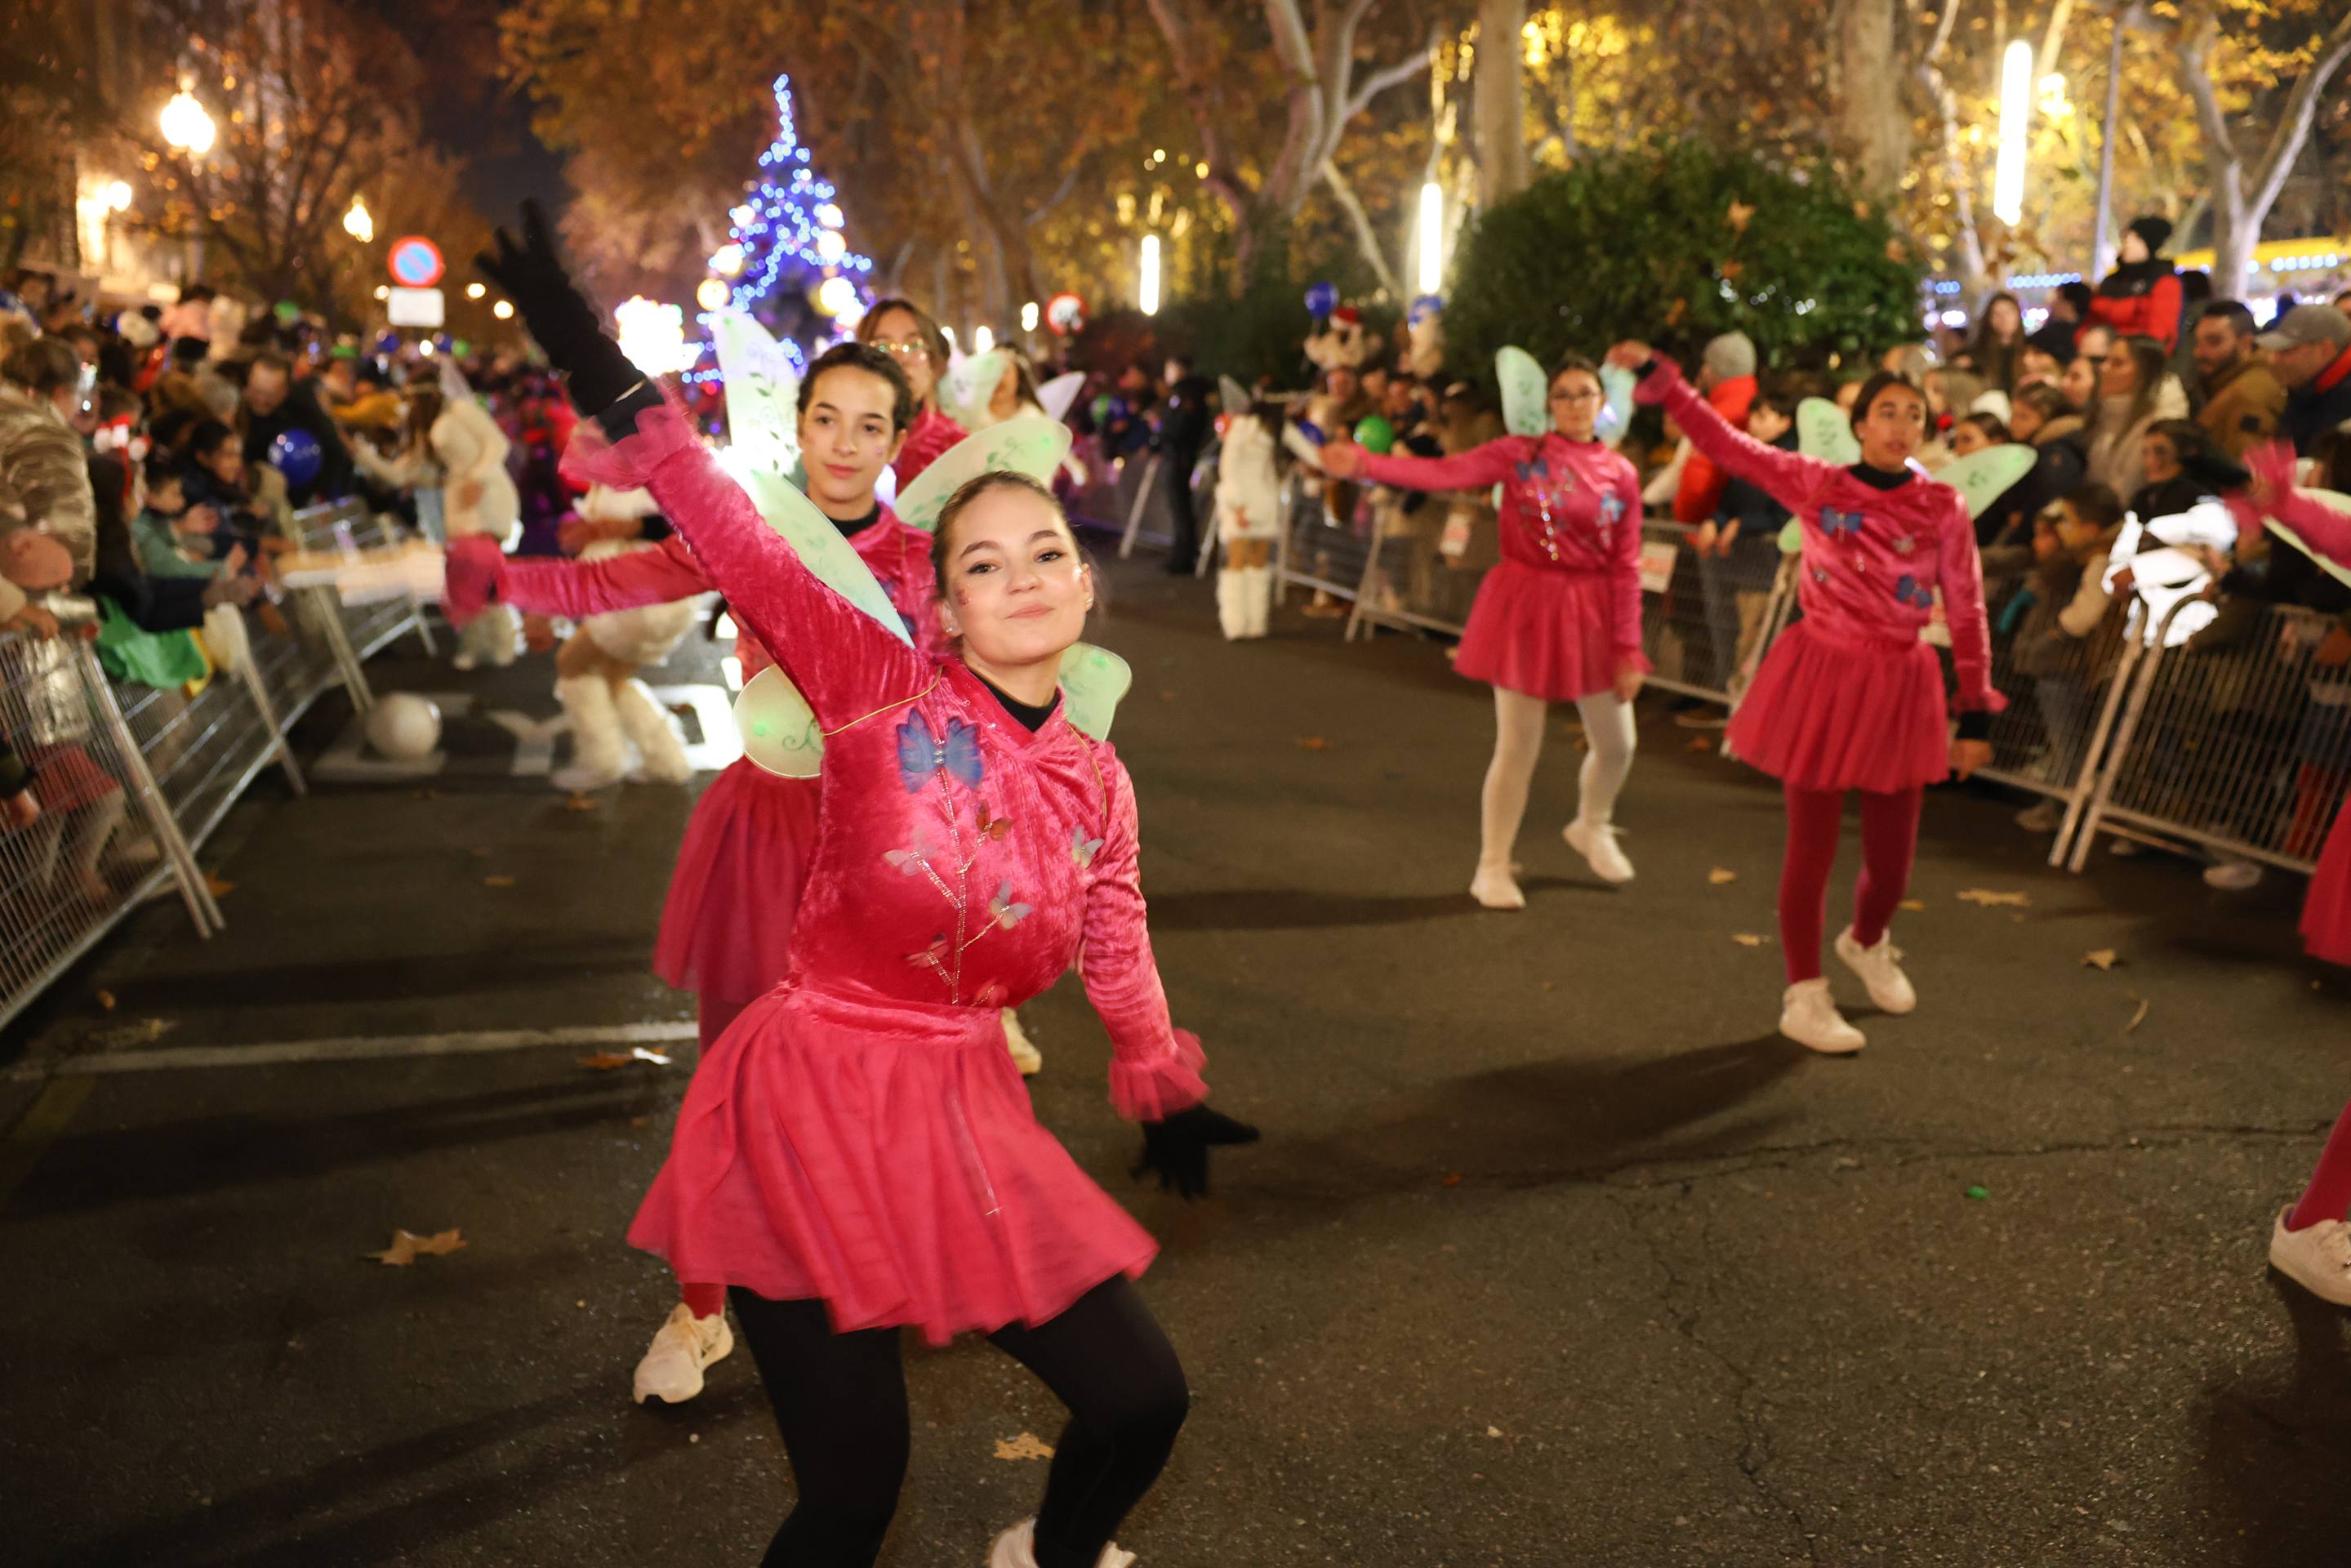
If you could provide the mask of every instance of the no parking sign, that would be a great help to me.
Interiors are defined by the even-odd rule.
[[[436,246],[430,239],[418,235],[411,235],[397,239],[389,249],[388,267],[394,282],[410,288],[429,288],[440,280],[445,271],[444,257]]]

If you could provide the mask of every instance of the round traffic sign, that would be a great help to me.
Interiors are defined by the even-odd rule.
[[[432,241],[422,236],[411,235],[395,240],[389,252],[389,269],[394,280],[404,287],[421,288],[433,287],[444,276],[444,265],[442,254]]]

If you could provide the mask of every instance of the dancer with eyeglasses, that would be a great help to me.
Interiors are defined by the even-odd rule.
[[[950,363],[950,348],[945,333],[934,318],[909,299],[893,298],[876,302],[858,322],[857,340],[889,354],[898,364],[914,393],[917,413],[891,466],[902,491],[934,461],[970,434],[939,408],[936,392],[938,380]]]

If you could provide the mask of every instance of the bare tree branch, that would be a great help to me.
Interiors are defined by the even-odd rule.
[[[1428,43],[1416,55],[1396,62],[1375,72],[1365,79],[1361,89],[1348,101],[1342,123],[1351,120],[1367,110],[1374,99],[1388,90],[1421,76],[1430,68],[1437,37],[1433,29]]]
[[[1402,298],[1402,288],[1382,249],[1367,212],[1349,182],[1334,162],[1326,159],[1321,169],[1322,176],[1352,222],[1360,251],[1371,266],[1381,287],[1392,297]]]

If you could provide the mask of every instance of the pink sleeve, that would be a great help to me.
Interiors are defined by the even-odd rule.
[[[1138,865],[1138,826],[1130,778],[1107,746],[1095,751],[1109,796],[1109,819],[1089,870],[1079,967],[1087,995],[1107,1030],[1114,1051],[1110,1069],[1110,1097],[1123,1117],[1155,1122],[1203,1100],[1208,1092],[1199,1071],[1206,1060],[1196,1035],[1174,1028],[1149,940]]]
[[[1637,476],[1627,463],[1614,492],[1626,502],[1627,509],[1613,539],[1614,550],[1612,577],[1617,612],[1614,627],[1614,643],[1622,661],[1635,664],[1646,674],[1654,667],[1643,653],[1643,591],[1639,573],[1645,515]]]
[[[2266,508],[2256,507],[2243,491],[2232,493],[2230,503],[2245,538],[2260,534],[2263,511],[2294,531],[2310,549],[2351,566],[2351,517],[2302,492],[2296,486],[2297,461],[2290,445],[2272,441],[2250,451],[2243,460],[2258,482],[2264,484],[2273,498]]]
[[[574,618],[670,602],[708,591],[712,586],[682,541],[673,535],[651,549],[636,549],[594,561],[507,558],[502,570],[498,596],[500,601],[526,612]]]
[[[728,600],[730,610],[788,672],[825,728],[836,728],[884,704],[916,695],[935,680],[935,668],[924,655],[816,577],[789,545],[765,522],[749,497],[700,442],[683,410],[665,394],[663,403],[638,412],[636,432],[615,443],[605,440],[601,421],[581,421],[564,459],[564,474],[572,480],[649,490],[663,513],[687,540],[708,579]]]
[[[1999,713],[2006,707],[2005,698],[1992,687],[1989,626],[1979,552],[1972,522],[1962,501],[1954,494],[1950,497],[1949,516],[1940,523],[1938,539],[1939,576],[1944,612],[1958,682],[1957,706],[1960,710]]]
[[[1760,487],[1795,513],[1810,514],[1821,491],[1843,471],[1835,465],[1761,443],[1728,424],[1697,391],[1689,386],[1672,361],[1660,359],[1649,373],[1635,384],[1636,401],[1647,405],[1661,404],[1691,442],[1692,446],[1721,468]]]
[[[1377,484],[1419,491],[1469,490],[1488,487],[1508,477],[1523,439],[1506,436],[1449,456],[1432,458],[1408,455],[1362,453],[1361,475]]]

